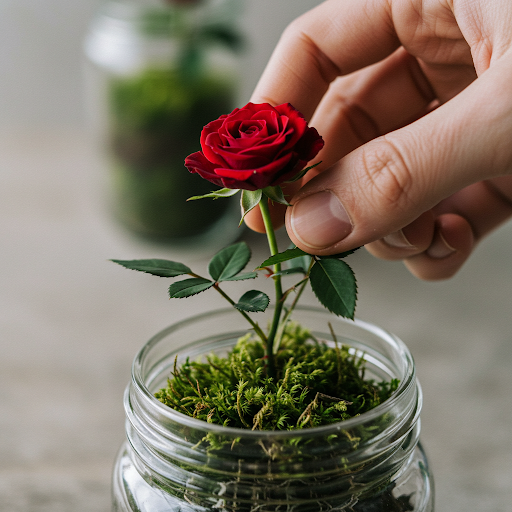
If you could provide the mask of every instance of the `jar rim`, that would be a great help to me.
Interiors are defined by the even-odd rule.
[[[183,426],[202,430],[206,433],[230,435],[249,439],[288,438],[324,436],[331,432],[359,427],[365,423],[373,421],[395,407],[402,397],[407,394],[412,386],[416,386],[418,390],[418,406],[414,416],[419,416],[421,408],[421,389],[416,379],[413,357],[405,343],[395,335],[371,323],[356,318],[353,320],[337,317],[336,320],[349,324],[375,335],[385,342],[400,354],[405,363],[404,375],[392,396],[374,408],[356,417],[331,424],[292,430],[254,430],[236,427],[231,427],[207,422],[191,417],[173,409],[158,400],[144,382],[143,369],[144,359],[154,346],[168,335],[183,328],[193,322],[200,320],[206,320],[222,314],[228,314],[232,312],[232,308],[221,308],[188,317],[170,325],[153,336],[139,351],[135,357],[132,366],[132,383],[135,387],[139,396],[157,410],[159,415],[173,422],[178,422]],[[297,306],[296,310],[318,314],[330,314],[321,308],[309,306]]]

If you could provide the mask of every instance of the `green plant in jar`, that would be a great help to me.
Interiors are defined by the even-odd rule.
[[[198,148],[197,134],[208,121],[233,108],[238,90],[238,78],[236,72],[236,55],[243,47],[242,38],[231,21],[223,16],[232,2],[225,0],[221,3],[222,9],[209,1],[162,1],[161,5],[141,6],[135,21],[138,45],[132,52],[148,52],[147,60],[135,72],[114,74],[109,78],[106,92],[109,165],[111,169],[116,213],[123,222],[134,231],[155,239],[176,241],[193,239],[210,230],[234,208],[232,203],[218,203],[208,208],[201,204],[186,203],[186,199],[193,193],[207,192],[207,186],[196,177],[183,172],[183,159]],[[151,51],[165,53],[167,57],[151,58]]]

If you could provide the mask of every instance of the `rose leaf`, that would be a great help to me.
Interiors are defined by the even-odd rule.
[[[292,259],[304,256],[310,256],[309,254],[296,247],[295,248],[289,249],[277,254],[272,256],[267,259],[256,268],[261,269],[273,265],[287,261]]]
[[[354,253],[359,249],[361,248],[361,246],[350,250],[344,251],[344,252],[332,255],[322,256],[318,256],[319,258],[324,259],[333,258],[337,259],[341,259],[346,257]]]
[[[170,298],[183,298],[191,296],[199,293],[206,290],[214,285],[214,282],[204,278],[189,278],[172,284],[168,290]]]
[[[223,189],[216,190],[204,195],[196,196],[192,196],[186,200],[189,201],[206,198],[211,198],[215,199],[229,197],[236,195],[239,191],[239,189],[221,188]]]
[[[295,267],[288,268],[272,274],[273,277],[277,276],[281,276],[295,274],[299,274],[297,273],[303,274],[307,274],[307,270],[304,270],[304,268],[300,266],[293,266]]]
[[[261,200],[263,193],[261,189],[255,191],[243,190],[242,192],[241,199],[242,217],[240,223],[241,224],[246,214],[258,205]]]
[[[310,270],[313,259],[312,256],[306,253],[306,254],[299,256],[288,261],[287,264],[288,268],[300,268],[304,274],[308,274]]]
[[[253,279],[257,278],[258,276],[257,272],[249,272],[247,273],[239,274],[234,276],[230,278],[223,279],[223,281],[235,281]]]
[[[251,257],[251,252],[248,246],[245,242],[239,242],[223,249],[216,254],[211,260],[208,267],[209,275],[217,282],[224,281],[232,278],[244,269]]]
[[[143,272],[162,277],[175,277],[181,275],[188,274],[192,272],[190,268],[181,263],[162,259],[143,259],[139,260],[110,260],[126,268]]]
[[[315,262],[310,273],[310,279],[312,288],[320,303],[330,311],[336,315],[353,319],[354,315],[357,293],[357,287],[354,274],[350,266],[343,261],[336,259],[322,259]]]
[[[285,205],[286,206],[291,206],[286,200],[284,196],[283,192],[280,186],[276,186],[274,187],[270,186],[263,189],[263,193],[270,199],[274,202]]]
[[[264,293],[256,290],[250,290],[242,295],[238,302],[233,306],[241,311],[252,312],[261,312],[265,311],[269,304],[270,300],[268,296]]]

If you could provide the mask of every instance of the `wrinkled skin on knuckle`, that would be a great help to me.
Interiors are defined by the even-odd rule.
[[[364,178],[360,183],[363,190],[363,197],[366,197],[369,206],[380,216],[384,215],[396,218],[415,208],[410,194],[413,180],[409,166],[404,157],[395,145],[382,136],[378,141],[367,148],[362,148],[361,161]]]

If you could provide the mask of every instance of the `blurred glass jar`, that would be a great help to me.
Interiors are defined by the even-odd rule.
[[[189,197],[210,192],[216,186],[185,170],[184,161],[186,156],[200,149],[199,136],[204,125],[233,109],[238,102],[242,38],[236,29],[236,17],[240,10],[240,0],[110,0],[103,4],[91,24],[85,43],[85,51],[88,61],[86,77],[88,108],[92,126],[105,153],[111,181],[110,188],[115,215],[133,232],[160,241],[167,241],[178,245],[217,248],[232,242],[240,233],[237,227],[240,214],[237,198],[186,202]]]

